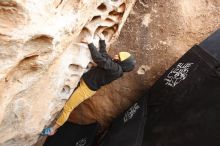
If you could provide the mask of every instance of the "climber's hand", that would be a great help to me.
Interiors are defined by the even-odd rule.
[[[97,33],[98,36],[101,40],[105,40],[105,36],[101,33]]]
[[[81,42],[82,43],[89,44],[89,43],[86,39],[82,39]]]
[[[56,131],[53,127],[50,127],[46,128],[42,131],[40,135],[45,136],[51,136],[55,134],[56,132]]]
[[[89,44],[93,42],[93,38],[90,36],[86,36],[88,37],[84,37],[81,41],[81,43],[84,43]]]

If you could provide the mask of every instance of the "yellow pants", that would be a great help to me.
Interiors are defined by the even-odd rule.
[[[70,114],[73,110],[76,107],[85,100],[92,96],[96,93],[96,91],[92,91],[91,88],[90,90],[83,80],[81,80],[80,83],[79,87],[77,88],[66,103],[61,113],[61,114],[58,118],[56,122],[59,126],[62,126],[68,119]]]

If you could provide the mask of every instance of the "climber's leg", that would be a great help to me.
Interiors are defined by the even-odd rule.
[[[62,126],[67,120],[70,114],[73,110],[76,107],[85,100],[94,95],[96,92],[89,89],[83,80],[82,79],[78,88],[77,88],[66,103],[61,113],[61,114],[56,122],[59,126]]]
[[[81,80],[80,83],[79,87],[75,90],[69,99],[66,103],[62,111],[55,124],[51,127],[44,129],[41,135],[45,136],[52,135],[56,132],[56,130],[66,122],[70,114],[73,110],[76,107],[85,100],[92,96],[97,92],[89,89],[83,80]]]

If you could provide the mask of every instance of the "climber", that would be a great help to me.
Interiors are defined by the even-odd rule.
[[[53,126],[49,127],[45,129],[41,132],[41,135],[46,136],[50,136],[55,134],[56,130],[66,122],[70,114],[73,110],[76,107],[85,100],[94,95],[99,88],[119,78],[123,75],[123,72],[129,72],[133,70],[135,65],[136,61],[132,55],[130,53],[126,52],[121,52],[117,55],[115,55],[113,59],[107,54],[106,48],[106,44],[103,35],[99,35],[100,40],[99,41],[99,48],[100,46],[99,52],[92,42],[93,41],[86,40],[82,40],[82,43],[86,43],[87,44],[91,54],[91,56],[93,60],[97,65],[97,66],[91,68],[90,70],[83,74],[82,78],[79,85],[66,103],[60,115]]]

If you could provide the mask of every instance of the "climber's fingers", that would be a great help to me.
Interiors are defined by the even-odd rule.
[[[81,40],[81,43],[88,44],[88,42],[84,40]]]
[[[89,35],[87,36],[85,36],[85,37],[81,39],[81,43],[85,43],[88,44],[93,42],[93,37]]]
[[[105,38],[103,34],[101,33],[97,33],[97,35],[101,40],[105,40]]]

